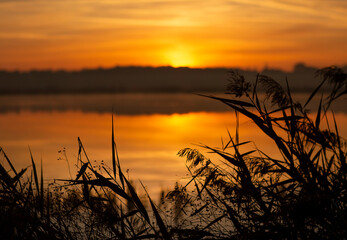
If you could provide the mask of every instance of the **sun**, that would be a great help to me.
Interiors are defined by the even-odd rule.
[[[185,47],[180,46],[172,49],[169,49],[166,53],[166,57],[169,64],[173,67],[191,67],[196,65],[196,62],[190,50]]]

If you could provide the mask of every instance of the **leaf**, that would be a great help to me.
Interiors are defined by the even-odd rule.
[[[269,188],[274,187],[276,187],[284,185],[289,183],[296,182],[296,180],[291,178],[290,179],[275,183],[268,186]]]
[[[4,151],[3,148],[0,147],[0,152],[2,152],[6,160],[10,166],[12,170],[15,174],[17,174],[16,170],[12,164],[8,157]]]
[[[0,180],[4,182],[5,182],[5,184],[12,188],[14,187],[13,184],[12,178],[11,177],[6,170],[2,165],[1,163],[0,166],[0,175],[1,179]]]
[[[256,89],[257,87],[259,75],[259,72],[256,77],[256,80],[253,88],[252,97],[253,100],[256,95],[256,99],[258,100],[257,96],[256,92],[257,93]]]
[[[342,146],[340,136],[338,130],[338,128],[336,120],[334,113],[335,112],[332,112],[334,123],[336,136],[338,149],[339,153],[339,161],[341,162],[342,170],[345,171],[346,163],[346,155],[342,148]]]
[[[131,199],[125,192],[125,191],[118,186],[107,179],[103,177],[103,178],[96,179],[90,180],[61,180],[70,182],[74,184],[89,184],[93,186],[107,187],[109,188],[115,193],[123,198],[131,201]],[[83,174],[82,177],[84,176]]]
[[[137,207],[141,213],[148,223],[150,223],[150,220],[147,212],[144,206],[138,196],[135,190],[128,180],[124,177],[125,183],[126,183],[132,197],[131,202],[133,202]]]
[[[148,194],[148,197],[154,214],[161,233],[164,238],[164,239],[169,240],[170,238],[168,231],[158,211]]]
[[[249,143],[252,141],[247,141],[236,144],[234,144],[230,145],[231,142],[232,144],[232,140],[229,140],[226,146],[225,145],[225,149],[229,148],[233,148],[238,147],[242,145],[244,145]],[[230,137],[230,132],[229,135]],[[231,137],[230,139],[232,139]]]
[[[221,101],[225,103],[235,104],[236,105],[244,107],[255,107],[254,105],[248,102],[237,100],[230,99],[217,97],[213,96],[203,95],[204,94],[199,94],[197,95],[201,96],[217,100]]]
[[[216,149],[211,148],[207,146],[205,146],[206,148],[211,150],[215,153],[216,153],[225,159],[225,160],[238,167],[243,167],[241,163],[231,156],[228,155]]]
[[[236,140],[236,144],[239,144],[239,112],[235,110],[236,120],[236,131],[235,136]]]
[[[89,163],[87,162],[88,163],[84,163],[78,173],[75,180],[78,180],[86,170],[88,166]]]
[[[297,120],[304,119],[304,117],[295,115],[296,116],[287,116],[287,115],[283,117],[273,118],[272,117],[271,121],[289,121],[287,120],[291,121],[295,121]]]
[[[17,174],[16,175],[16,176],[12,178],[13,183],[16,184],[17,180],[18,182],[19,180],[23,175],[26,171],[28,169],[26,168],[24,169],[23,169]]]
[[[191,217],[196,215],[208,206],[208,203],[204,204],[203,206],[196,210],[190,215]]]
[[[308,99],[304,105],[305,108],[307,105],[312,99],[324,83],[325,83],[326,79],[324,79],[320,84],[312,93],[309,97]]]
[[[226,215],[224,213],[223,215],[217,218],[212,221],[206,226],[201,230],[203,231],[207,229],[214,224],[223,219]]]
[[[32,163],[33,170],[34,174],[34,178],[37,189],[38,195],[40,194],[40,188],[39,186],[37,172],[36,167],[32,154],[30,147],[29,146],[29,150]]]
[[[230,219],[231,219],[232,222],[238,232],[242,234],[244,232],[243,227],[239,221],[235,216],[238,216],[238,214],[228,205],[224,202],[221,203],[225,206]]]
[[[322,101],[323,95],[322,95],[318,109],[315,123],[316,128],[319,129],[321,115]]]
[[[116,171],[118,167],[119,178],[123,188],[124,190],[124,178],[125,178],[123,173],[121,169],[120,162],[118,154],[117,146],[115,141],[114,132],[114,125],[113,114],[113,110],[112,113],[112,162],[114,177],[115,180],[116,178]]]
[[[203,191],[208,185],[212,180],[214,180],[216,175],[215,174],[217,171],[215,168],[212,173],[208,173],[210,174],[206,177],[204,184],[201,189],[200,191],[200,195],[202,191],[203,193]]]
[[[82,189],[84,198],[89,205],[91,207],[92,207],[90,199],[90,193],[88,185],[88,181],[89,182],[85,176],[83,174],[82,178],[83,176],[83,181],[81,181],[83,185]]]
[[[41,189],[40,196],[40,204],[41,212],[43,215],[44,205],[44,186],[43,171],[42,158],[41,160],[41,184],[40,191]]]
[[[250,151],[249,151],[240,155],[242,157],[246,156],[250,154],[251,154],[257,150],[252,150]]]
[[[115,146],[114,131],[114,125],[113,114],[113,110],[112,112],[112,163],[114,175],[115,180],[116,178],[116,167],[115,152]]]

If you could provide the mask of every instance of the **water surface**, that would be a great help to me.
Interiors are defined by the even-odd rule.
[[[22,168],[30,165],[29,145],[37,162],[43,161],[45,179],[69,178],[68,162],[71,169],[72,178],[76,173],[76,164],[78,148],[77,137],[80,137],[91,160],[97,165],[102,161],[111,167],[111,130],[112,106],[115,111],[115,132],[121,163],[124,170],[134,180],[140,179],[153,192],[172,187],[177,180],[183,182],[187,172],[184,159],[177,156],[177,152],[181,149],[187,147],[197,148],[215,160],[219,157],[210,155],[196,144],[204,144],[215,147],[221,147],[228,139],[227,129],[234,136],[236,126],[234,113],[220,103],[190,94],[158,94],[154,95],[132,94],[126,95],[45,95],[33,96],[27,95],[2,97],[0,119],[0,144],[17,167]],[[246,147],[250,148],[256,146],[274,156],[279,156],[271,141],[256,129],[248,119],[240,118],[240,129],[241,141],[252,140],[253,142]],[[345,125],[347,117],[343,104],[340,104],[336,117],[342,136],[346,136],[347,130]]]

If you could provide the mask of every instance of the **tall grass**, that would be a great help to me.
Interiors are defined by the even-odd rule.
[[[113,133],[112,134],[112,157],[113,167],[109,168],[103,164],[98,166],[92,165],[80,139],[78,138],[79,147],[77,160],[79,170],[74,179],[66,180],[58,180],[45,186],[43,179],[42,165],[40,179],[33,156],[30,151],[32,164],[30,175],[24,175],[28,168],[17,172],[10,160],[1,148],[0,151],[11,169],[5,170],[5,163],[0,165],[0,202],[2,206],[0,212],[0,236],[4,239],[154,239],[169,239],[167,225],[162,218],[158,209],[148,194],[146,200],[139,196],[131,182],[123,173],[119,161]],[[150,206],[146,206],[148,201]]]
[[[192,178],[188,185],[195,185],[195,194],[182,191],[177,193],[189,196],[189,200],[186,205],[190,212],[189,219],[204,219],[201,227],[208,230],[217,238],[254,239],[264,238],[269,239],[342,239],[346,237],[346,188],[346,141],[339,134],[333,111],[329,112],[332,103],[347,92],[347,75],[338,68],[332,67],[320,70],[317,74],[323,80],[308,98],[305,104],[296,103],[292,97],[288,83],[285,89],[268,76],[258,75],[254,83],[248,82],[236,72],[231,71],[227,94],[234,98],[207,97],[220,101],[252,121],[273,143],[273,147],[280,151],[282,157],[276,158],[268,155],[260,149],[243,152],[243,147],[250,142],[239,142],[237,128],[234,139],[229,133],[229,140],[222,148],[202,147],[219,156],[225,164],[220,166],[215,164],[196,150],[187,148],[180,151],[179,155],[187,158]],[[311,118],[307,107],[314,97],[320,97],[320,102],[315,117]],[[323,84],[330,84],[331,92],[318,94]],[[261,87],[267,95],[262,100],[258,92]],[[333,123],[328,121],[328,114],[332,115]]]
[[[176,185],[175,189],[168,193],[163,203],[157,206],[147,193],[145,197],[138,195],[131,181],[123,173],[118,155],[112,121],[112,168],[102,163],[98,166],[92,165],[80,138],[77,161],[79,170],[75,178],[67,180],[57,180],[53,183],[44,183],[42,164],[39,172],[31,152],[31,167],[17,170],[2,148],[0,152],[2,161],[0,165],[0,233],[2,239],[264,239],[343,239],[346,235],[346,141],[339,134],[333,113],[328,112],[334,101],[345,94],[347,85],[346,74],[336,67],[319,70],[318,75],[322,77],[322,82],[312,93],[304,105],[294,102],[288,84],[285,90],[271,78],[259,74],[253,83],[248,82],[236,72],[230,72],[230,81],[228,87],[228,98],[205,96],[223,103],[235,110],[237,118],[240,113],[253,121],[257,127],[273,141],[273,146],[281,152],[281,158],[275,158],[258,149],[244,152],[244,147],[250,142],[240,142],[238,124],[234,138],[229,132],[229,141],[220,148],[215,148],[203,145],[202,147],[213,153],[224,162],[218,165],[195,149],[186,148],[179,151],[179,155],[186,158],[191,178],[185,186]],[[314,97],[320,97],[320,103],[313,119],[308,112],[308,106]],[[332,90],[328,93],[320,94],[321,87],[325,84],[330,84]],[[258,92],[266,92],[265,99]],[[333,121],[327,119],[331,113]]]

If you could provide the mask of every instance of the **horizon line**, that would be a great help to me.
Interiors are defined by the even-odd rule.
[[[159,66],[143,65],[122,65],[106,66],[84,67],[74,69],[62,68],[41,68],[21,69],[17,68],[17,69],[0,69],[1,72],[19,72],[23,73],[34,72],[43,72],[47,71],[56,72],[78,72],[92,70],[106,70],[118,68],[151,68],[156,69],[161,68],[184,69],[236,69],[240,70],[249,71],[261,72],[267,70],[275,70],[285,72],[293,72],[296,66],[301,65],[308,68],[314,68],[318,69],[322,67],[310,65],[306,63],[302,62],[297,62],[292,66],[291,70],[286,70],[282,68],[278,67],[273,67],[266,65],[259,70],[255,67],[248,67],[226,66],[209,66],[205,67],[191,66],[179,66],[163,65]],[[341,68],[347,67],[347,63],[343,65],[337,67],[343,67]]]

